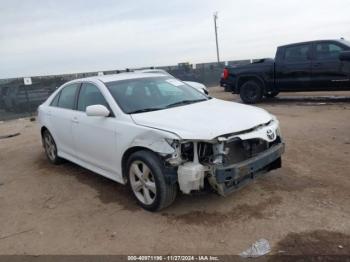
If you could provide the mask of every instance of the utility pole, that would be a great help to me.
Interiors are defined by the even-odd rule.
[[[216,43],[217,60],[218,64],[220,63],[219,48],[218,41],[217,28],[217,24],[216,22],[218,18],[218,12],[215,12],[213,16],[214,20],[215,35]]]

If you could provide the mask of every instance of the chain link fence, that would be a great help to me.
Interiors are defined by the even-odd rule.
[[[24,78],[0,79],[0,121],[20,118],[35,115],[38,106],[45,101],[50,94],[57,88],[65,82],[75,79],[98,75],[98,72],[92,72],[88,73],[84,73],[36,77],[31,77],[29,83],[25,84],[24,82]],[[175,66],[155,67],[157,68],[165,70],[175,77],[184,81],[193,81],[202,83],[209,87],[219,85],[220,76],[225,65],[238,65],[250,63],[250,60],[241,60],[239,61],[231,61],[220,63],[205,63],[193,65],[186,63],[181,63]],[[103,72],[104,75],[120,73],[126,70],[112,70]]]

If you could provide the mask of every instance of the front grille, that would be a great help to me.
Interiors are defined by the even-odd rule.
[[[281,142],[280,138],[278,136],[275,141],[271,142],[270,143],[262,139],[256,139],[242,140],[240,139],[234,140],[226,144],[225,146],[228,150],[228,152],[224,159],[224,165],[230,165],[241,162],[248,159],[253,157],[273,146]]]

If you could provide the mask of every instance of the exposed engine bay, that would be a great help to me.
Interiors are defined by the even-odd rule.
[[[271,121],[268,123],[243,132],[221,136],[211,141],[173,141],[171,145],[176,152],[166,159],[166,163],[177,168],[178,183],[181,191],[186,194],[203,189],[207,179],[209,185],[220,195],[225,195],[241,185],[248,178],[253,178],[259,174],[281,167],[281,160],[280,156],[284,150],[284,145],[281,139],[278,123]]]

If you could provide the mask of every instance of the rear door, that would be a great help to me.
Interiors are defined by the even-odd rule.
[[[72,127],[74,140],[78,158],[86,163],[94,166],[109,172],[115,171],[116,161],[116,120],[107,102],[99,88],[95,84],[86,82],[82,84],[78,97],[77,110],[73,120],[73,125]],[[112,114],[108,117],[95,117],[86,115],[86,107],[92,105],[97,105],[97,104],[106,106]]]
[[[311,79],[311,47],[312,45],[308,43],[298,44],[284,47],[279,53],[279,57],[276,61],[276,66],[275,70],[276,76],[276,84],[280,91],[301,91],[310,89]]]
[[[345,87],[350,87],[349,71],[349,67],[346,62],[340,61],[339,56],[340,52],[347,50],[344,46],[339,43],[331,41],[326,41],[324,42],[316,42],[313,47],[313,54],[312,71],[312,85],[313,89],[318,90],[332,90],[341,89]]]
[[[75,154],[74,142],[72,136],[72,123],[75,106],[76,98],[80,83],[73,83],[75,84],[70,84],[64,87],[60,92],[53,100],[48,111],[50,120],[50,131],[54,138],[58,147],[59,155],[62,151],[62,153],[68,154],[74,156]]]

